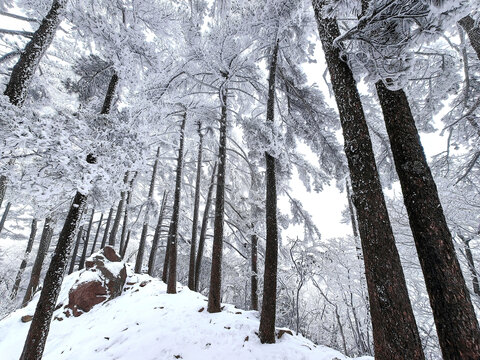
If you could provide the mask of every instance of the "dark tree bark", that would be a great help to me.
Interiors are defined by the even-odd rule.
[[[262,307],[260,320],[259,333],[259,338],[262,343],[275,343],[275,332],[277,281],[278,241],[277,212],[276,173],[275,162],[275,158],[265,151],[266,167],[266,245],[264,275],[264,281]],[[269,71],[267,109],[267,123],[273,124],[274,120],[276,81],[276,74],[279,44],[278,39],[273,49]]]
[[[0,209],[3,202],[5,196],[7,185],[7,180],[6,176],[2,175],[0,175]]]
[[[196,246],[198,226],[198,219],[200,196],[201,175],[202,171],[203,138],[203,134],[201,132],[201,123],[199,123],[198,126],[199,141],[198,148],[197,169],[196,178],[194,202],[192,232],[190,252],[189,271],[188,282],[188,286],[190,290],[195,290],[195,266]]]
[[[103,249],[105,246],[108,238],[110,227],[114,209],[111,207],[109,211],[109,213],[105,227],[104,233],[100,247],[100,249]]]
[[[439,198],[437,188],[427,162],[407,97],[403,90],[391,91],[381,81],[376,83],[377,92],[381,105],[394,159],[396,170],[399,178],[413,236],[425,279],[440,344],[444,358],[450,359],[480,358],[480,331],[468,290],[456,255],[452,239]]]
[[[163,195],[160,210],[157,223],[155,230],[154,237],[153,237],[151,250],[148,263],[148,274],[153,277],[155,265],[158,246],[159,241],[162,229],[162,226],[165,210],[168,195],[165,189]]]
[[[14,105],[18,106],[22,106],[26,98],[28,87],[39,64],[41,59],[52,42],[59,24],[61,23],[67,2],[67,0],[54,0],[51,8],[39,27],[34,33],[32,38],[22,52],[18,61],[12,71],[9,82],[6,87],[4,94],[9,97],[10,102]]]
[[[214,313],[221,311],[221,291],[222,269],[223,242],[224,216],[225,179],[226,173],[227,132],[227,108],[228,88],[223,88],[221,94],[221,108],[220,127],[218,157],[218,165],[216,191],[215,211],[214,216],[214,231],[212,255],[212,261],[210,279],[210,283],[207,312]]]
[[[104,214],[102,212],[99,220],[98,225],[94,239],[90,254],[91,255],[94,253],[97,242],[101,228],[102,223]]]
[[[41,360],[49,330],[50,324],[63,279],[64,273],[68,263],[70,252],[74,238],[75,233],[85,206],[87,197],[78,191],[75,196],[59,238],[55,251],[45,278],[40,296],[30,327],[20,360]]]
[[[160,146],[157,150],[155,159],[152,171],[152,175],[149,188],[149,192],[147,202],[141,236],[135,265],[135,273],[141,273],[145,248],[149,222],[150,209],[153,202],[154,188],[160,153]]]
[[[28,259],[32,250],[34,241],[36,235],[37,229],[37,219],[32,219],[30,236],[28,241],[26,251],[25,249],[24,257],[20,265],[19,271],[18,271],[14,285],[12,289],[11,295],[11,299],[15,299],[19,288],[23,273],[27,265]]]
[[[124,216],[121,235],[120,246],[120,254],[123,259],[126,249],[126,245],[125,241],[127,234],[128,227],[128,223],[129,207],[131,203],[132,194],[133,190],[133,186],[135,179],[137,175],[137,172],[134,172],[134,174],[131,179],[129,185],[129,189],[127,193],[125,205]]]
[[[109,238],[109,245],[113,247],[115,247],[116,243],[116,239],[121,219],[125,201],[125,197],[126,197],[125,191],[121,191],[121,197],[119,201],[117,209],[116,214],[112,228]],[[125,185],[128,181],[128,173],[127,171],[124,177],[124,183]]]
[[[474,293],[478,296],[480,296],[480,284],[477,271],[476,270],[473,256],[470,245],[470,240],[471,242],[472,238],[467,238],[459,233],[458,237],[462,240],[464,247],[469,269],[472,277],[472,281],[473,289]]]
[[[126,251],[128,247],[129,242],[131,234],[131,232],[130,228],[127,232],[126,240],[125,241],[125,245],[123,249],[123,253],[121,255],[122,258],[126,257],[125,256]]]
[[[216,173],[217,163],[215,162],[213,167],[210,184],[208,190],[204,211],[199,239],[197,254],[195,265],[195,291],[198,291],[199,287],[199,282],[201,270],[201,266],[203,257],[203,253],[205,242],[209,216],[210,208],[212,200],[213,189],[215,184],[215,177]]]
[[[12,203],[8,202],[3,213],[2,217],[0,221],[0,233],[1,233],[4,227],[11,205],[11,204]]]
[[[470,16],[466,16],[460,20],[459,23],[468,35],[471,44],[476,53],[478,58],[480,59],[480,29],[479,25],[475,26],[475,20]]]
[[[74,248],[73,253],[71,259],[70,266],[68,271],[68,275],[69,274],[73,273],[77,256],[78,252],[78,250],[82,241],[83,235],[83,226],[80,226],[79,231],[78,229],[77,237]]]
[[[92,212],[87,229],[86,236],[85,234],[83,248],[80,260],[78,269],[81,270],[85,267],[84,266],[85,262],[87,253],[88,245],[90,238],[91,231],[93,223],[94,213],[95,215],[95,210],[93,207]]]
[[[258,259],[258,238],[257,234],[252,234],[251,237],[251,310],[258,310],[258,271],[257,267]]]
[[[185,131],[185,128],[187,117],[186,111],[183,115],[180,132],[180,138],[178,154],[175,185],[174,200],[172,211],[172,216],[169,228],[169,231],[167,240],[169,244],[168,273],[167,294],[176,294],[177,252],[177,244],[178,230],[180,206],[181,194],[182,179],[183,159]]]
[[[341,61],[340,50],[332,43],[340,34],[336,20],[322,17],[322,12],[325,2],[321,0],[314,0],[313,4],[320,36],[340,117],[345,142],[344,147],[348,162],[352,184],[353,200],[357,213],[357,217],[365,265],[374,339],[375,355],[377,359],[424,359],[424,355],[410,302],[403,272],[395,242],[379,178],[370,137],[360,98],[352,72],[347,63]]]
[[[24,306],[30,301],[37,289],[39,282],[43,263],[48,251],[53,233],[54,221],[50,218],[46,218],[44,224],[40,241],[36,257],[33,265],[31,274],[28,286],[22,302],[22,306]]]
[[[111,109],[118,84],[119,79],[117,73],[113,74],[110,80],[105,99],[102,107],[101,114],[104,115],[109,114]]]
[[[168,239],[168,234],[167,236],[167,240],[164,259],[163,265],[162,276],[161,278],[164,283],[167,283],[168,279],[168,269],[169,265],[170,247],[170,242]]]

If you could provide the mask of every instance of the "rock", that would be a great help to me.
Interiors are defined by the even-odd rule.
[[[31,315],[25,315],[21,317],[21,321],[24,323],[30,322],[33,318],[33,316]]]
[[[293,336],[293,334],[291,330],[285,329],[280,329],[277,334],[277,338],[280,339],[284,334],[288,334],[292,336]]]
[[[85,264],[86,268],[81,274],[69,293],[69,301],[67,308],[72,310],[73,316],[77,317],[83,313],[91,310],[93,306],[116,297],[121,294],[127,278],[126,265],[122,263],[120,258],[112,247],[106,245],[106,247],[88,258]]]

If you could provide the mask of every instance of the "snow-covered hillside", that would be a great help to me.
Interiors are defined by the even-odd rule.
[[[179,292],[174,295],[166,294],[166,284],[147,275],[134,275],[129,267],[129,274],[123,294],[117,298],[96,306],[89,312],[77,317],[66,317],[63,308],[56,311],[52,323],[44,355],[44,360],[57,360],[64,359],[73,360],[140,359],[144,360],[183,359],[201,360],[228,359],[296,360],[294,359],[317,360],[349,359],[331,348],[316,345],[301,336],[292,336],[286,333],[273,345],[261,345],[256,334],[259,325],[258,312],[240,310],[231,305],[225,304],[222,313],[210,314],[206,311],[207,299],[203,296],[184,287],[178,286]],[[22,323],[21,317],[34,314],[36,298],[26,308],[16,311],[0,322],[0,359],[5,360],[15,360],[19,358],[30,323]],[[79,276],[80,272],[75,272],[65,278],[58,303],[66,304],[68,300],[68,292]]]

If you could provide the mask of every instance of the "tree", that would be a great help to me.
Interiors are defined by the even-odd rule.
[[[400,353],[403,358],[420,359],[424,358],[417,327],[409,299],[405,281],[379,179],[368,129],[359,95],[351,69],[341,59],[339,48],[334,45],[334,40],[341,36],[335,19],[326,18],[323,12],[326,2],[314,0],[313,4],[319,32],[340,116],[345,143],[344,147],[349,167],[353,194],[364,257],[374,337],[375,353],[379,359],[398,358]],[[390,259],[386,263],[383,259]]]

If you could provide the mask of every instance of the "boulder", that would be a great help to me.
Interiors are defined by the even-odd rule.
[[[91,256],[86,260],[85,269],[81,273],[78,279],[70,290],[69,295],[69,302],[65,308],[71,309],[74,316],[80,316],[82,313],[90,311],[95,305],[113,299],[121,294],[127,277],[126,265],[122,262],[120,257],[111,246],[107,246]]]

